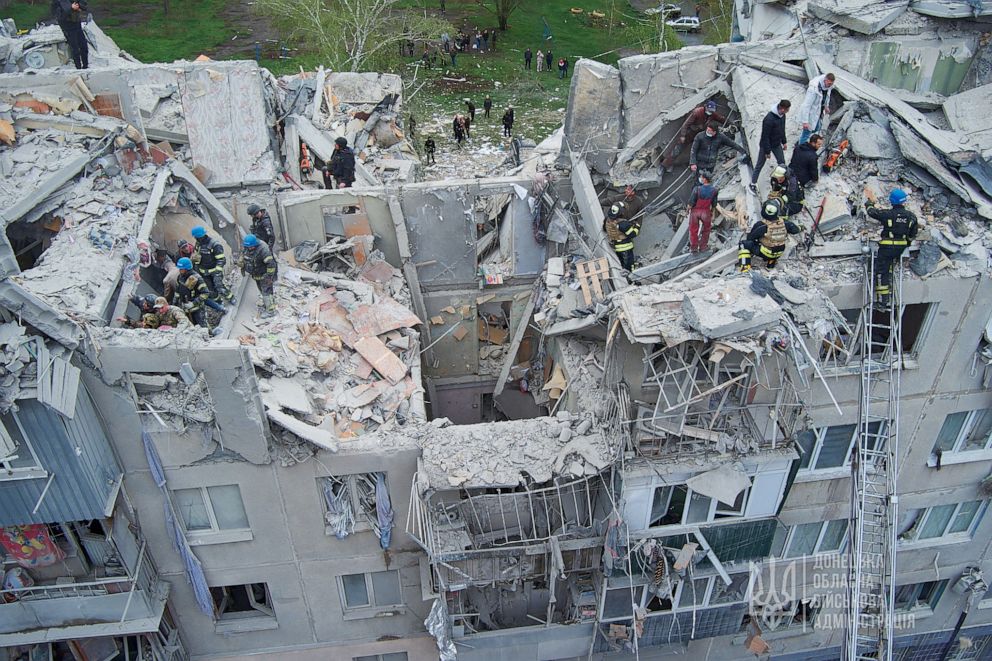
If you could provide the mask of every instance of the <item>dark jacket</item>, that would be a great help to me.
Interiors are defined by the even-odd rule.
[[[226,262],[226,256],[224,250],[223,245],[208,235],[202,239],[198,239],[195,245],[195,250],[198,257],[196,268],[199,273],[204,274],[218,272],[222,273]]]
[[[805,187],[808,183],[818,181],[819,172],[817,151],[809,142],[800,145],[795,149],[789,166],[790,170],[794,173],[800,184]]]
[[[767,113],[762,122],[762,126],[760,138],[759,147],[767,153],[771,151],[778,146],[786,144],[785,121],[785,116],[779,114],[774,110]]]
[[[493,104],[491,99],[485,99],[483,103],[483,107],[487,111],[491,109]]]
[[[514,122],[514,113],[512,109],[505,112],[502,118],[502,122],[504,126],[512,126]]]
[[[355,156],[351,147],[344,147],[336,149],[331,159],[330,167],[331,173],[338,183],[345,183],[349,185],[353,184],[355,180]]]
[[[726,119],[723,115],[717,112],[707,115],[705,111],[705,106],[698,106],[692,111],[688,115],[680,128],[678,136],[687,140],[704,130],[708,121],[714,121],[722,125]]]
[[[689,163],[705,170],[711,170],[716,163],[719,151],[722,146],[729,146],[746,155],[746,149],[722,133],[718,133],[711,138],[703,131],[694,138],[691,148]]]
[[[425,145],[425,151],[429,153],[434,153],[436,150],[436,144],[433,138],[428,138],[425,142],[424,147]]]
[[[74,0],[51,0],[51,12],[56,21],[60,23],[80,23],[85,16],[85,12],[88,11],[88,4],[86,0],[75,0],[80,5],[80,11],[73,10],[71,6]]]
[[[266,244],[261,243],[252,249],[247,249],[244,251],[243,262],[245,271],[255,280],[261,280],[267,277],[275,278],[277,274],[277,263],[273,256],[271,251]]]
[[[881,223],[882,228],[880,237],[882,241],[893,240],[908,243],[917,236],[918,228],[918,222],[916,216],[902,205],[897,205],[887,209],[880,209],[870,204],[866,206],[867,215]]]
[[[260,241],[265,243],[270,247],[274,245],[275,237],[271,219],[267,211],[263,211],[257,216],[252,218],[251,225],[251,233],[255,235]]]
[[[526,49],[524,53],[524,57],[526,61],[530,61],[532,58],[532,52],[530,48]]]

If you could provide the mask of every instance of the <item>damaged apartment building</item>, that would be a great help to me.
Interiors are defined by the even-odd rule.
[[[992,599],[984,599],[992,438],[989,222],[992,218],[990,53],[984,6],[944,0],[850,5],[842,1],[742,2],[735,7],[735,43],[620,59],[617,68],[587,59],[576,63],[564,127],[535,147],[525,147],[497,177],[425,182],[402,128],[402,81],[389,75],[312,71],[279,79],[250,62],[137,63],[88,23],[96,53],[88,72],[66,69],[66,46],[51,27],[0,39],[0,213],[7,231],[0,239],[0,386],[0,531],[5,563],[0,612],[0,659],[321,659],[392,661],[609,658],[838,659],[849,620],[847,567],[861,545],[863,524],[852,525],[852,488],[866,437],[895,459],[889,474],[898,503],[886,524],[893,538],[888,607],[896,616],[871,659],[989,658],[992,652]],[[807,208],[820,219],[812,241],[793,239],[776,269],[737,273],[738,243],[768,191],[768,167],[752,193],[749,166],[728,148],[713,173],[720,192],[708,251],[687,250],[688,149],[668,172],[660,165],[688,112],[715,99],[733,138],[755,157],[763,114],[782,97],[798,108],[812,76],[836,74],[821,161],[847,140],[845,156],[807,192]],[[130,296],[165,293],[158,252],[172,256],[197,224],[226,247],[234,304],[210,317],[211,330],[125,328]],[[881,196],[899,185],[923,228],[897,273],[895,328],[866,302],[865,256],[879,232],[860,204],[866,188]],[[257,287],[237,267],[251,203],[268,209],[275,226],[279,273],[274,317],[257,314]],[[605,198],[630,183],[646,203],[635,270],[623,272],[603,230]],[[325,190],[319,173],[341,135],[354,145],[360,166],[353,189]],[[862,388],[884,378],[899,388],[887,414],[865,423]],[[790,144],[801,127],[788,116]]]

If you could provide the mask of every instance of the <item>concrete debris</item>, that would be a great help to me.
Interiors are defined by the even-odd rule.
[[[32,348],[35,338],[26,334],[26,328],[16,323],[10,322],[0,325],[0,414],[6,414],[25,389],[35,386],[37,378],[37,364],[32,353]]]
[[[682,310],[687,324],[706,338],[711,339],[749,335],[773,326],[780,322],[782,308],[772,300],[754,293],[747,278],[735,278],[709,284],[686,294],[682,302]]]
[[[848,0],[811,0],[808,5],[808,10],[815,16],[821,19],[860,33],[869,35],[877,33],[894,21],[909,8],[909,0],[890,2],[879,0],[872,2],[852,2]]]
[[[597,474],[611,462],[611,452],[601,432],[592,430],[582,435],[575,433],[582,419],[560,421],[556,418],[543,417],[519,421],[508,421],[497,424],[463,425],[449,425],[443,420],[437,421],[422,434],[416,429],[405,428],[404,434],[417,436],[423,450],[422,465],[431,488],[438,489],[503,486],[509,487],[546,483],[556,476],[575,477]]]
[[[847,137],[851,144],[851,149],[860,157],[870,159],[888,159],[897,158],[900,154],[899,148],[892,134],[885,126],[863,121],[856,121],[848,128]]]

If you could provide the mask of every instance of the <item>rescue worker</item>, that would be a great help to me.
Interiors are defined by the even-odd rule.
[[[867,214],[872,218],[879,221],[882,226],[874,266],[876,299],[881,310],[888,310],[891,305],[891,286],[895,261],[900,259],[903,252],[917,235],[918,229],[918,218],[904,206],[908,196],[904,190],[898,188],[891,191],[889,197],[891,209],[882,209],[876,208],[877,201],[872,193],[868,190],[868,199],[865,205]]]
[[[719,192],[718,188],[711,184],[711,177],[708,172],[703,171],[698,174],[698,185],[694,187],[690,195],[688,206],[689,235],[690,253],[696,253],[707,250],[712,223],[712,214]]]
[[[770,183],[771,185],[770,197],[777,197],[785,201],[787,214],[791,217],[800,213],[803,209],[805,200],[804,191],[796,176],[785,166],[779,165],[772,172]]]
[[[715,121],[710,121],[703,132],[696,135],[691,146],[689,163],[690,170],[697,172],[701,170],[708,172],[713,172],[717,164],[718,155],[722,146],[730,146],[746,156],[747,152],[745,148],[719,131],[719,126]]]
[[[190,232],[196,241],[197,269],[210,289],[215,298],[225,300],[230,303],[235,303],[233,294],[228,290],[224,281],[224,268],[226,264],[226,257],[223,246],[208,234],[203,226],[196,226]]]
[[[251,225],[250,232],[260,240],[267,244],[270,249],[274,248],[275,238],[274,231],[270,215],[266,210],[255,204],[251,204],[248,208],[248,212],[251,218]]]
[[[604,228],[623,268],[628,271],[632,271],[634,262],[633,241],[640,231],[641,225],[640,220],[631,220],[624,217],[626,213],[626,206],[622,201],[610,207]]]
[[[251,276],[259,289],[260,297],[259,306],[262,310],[261,317],[272,317],[275,313],[274,285],[277,275],[277,263],[267,245],[259,241],[255,234],[247,234],[243,240],[244,251],[241,261],[242,270]]]
[[[767,269],[775,268],[778,260],[784,252],[788,234],[799,234],[802,230],[801,226],[787,219],[785,205],[780,198],[769,198],[763,204],[761,210],[762,219],[754,224],[745,239],[741,241],[739,248],[739,268],[742,273],[751,270],[751,257],[755,254],[765,259]]]
[[[157,327],[163,330],[171,329],[180,330],[185,330],[191,328],[191,324],[187,316],[179,307],[170,305],[164,297],[160,297],[155,300],[154,308],[158,323]]]
[[[671,171],[674,159],[678,157],[687,145],[691,146],[696,136],[702,132],[711,120],[721,126],[726,120],[725,116],[717,112],[717,103],[711,99],[703,105],[697,106],[686,118],[680,128],[675,141],[666,154],[662,163],[665,171]]]
[[[131,295],[128,301],[137,308],[139,312],[138,318],[134,319],[124,316],[117,319],[125,328],[144,328],[145,315],[154,314],[154,305],[156,298],[154,295],[146,295],[142,296],[136,295]]]
[[[355,180],[355,155],[352,149],[348,145],[347,139],[343,137],[339,137],[335,139],[334,153],[331,158],[330,169],[338,188],[351,188]]]
[[[183,257],[178,260],[177,265],[180,271],[177,294],[180,305],[191,321],[197,325],[206,328],[208,327],[204,306],[209,299],[209,290],[202,276],[194,270],[192,262],[189,258]]]
[[[607,206],[610,207],[621,202],[623,203],[623,218],[630,220],[639,220],[641,217],[641,212],[644,206],[644,202],[637,194],[633,186],[627,183],[623,192],[607,197],[606,202]]]

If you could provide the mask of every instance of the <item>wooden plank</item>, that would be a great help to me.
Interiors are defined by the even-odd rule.
[[[501,394],[513,365],[516,359],[516,355],[523,339],[536,305],[537,299],[536,289],[531,295],[516,328],[514,330],[513,339],[505,355],[505,359],[493,392],[496,397]]]

